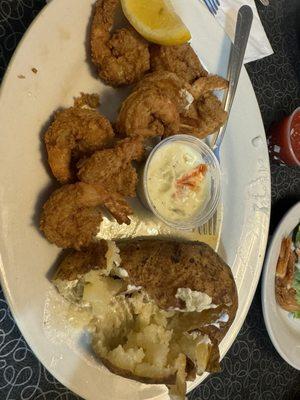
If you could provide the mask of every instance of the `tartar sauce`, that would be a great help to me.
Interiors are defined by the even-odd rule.
[[[183,143],[177,142],[166,144],[157,150],[148,166],[147,179],[147,185],[148,195],[152,205],[161,216],[169,221],[176,222],[182,220],[188,220],[198,213],[207,201],[210,190],[210,181],[207,177],[208,169],[201,156],[193,147]]]

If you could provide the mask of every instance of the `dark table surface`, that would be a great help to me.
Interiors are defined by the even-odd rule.
[[[259,285],[248,316],[236,340],[222,363],[223,372],[210,377],[189,395],[189,399],[214,400],[253,400],[300,400],[300,372],[289,366],[276,352],[267,333],[262,314]],[[269,7],[258,6],[262,21],[274,50],[275,54],[262,60],[251,63],[247,68],[255,90],[266,130],[272,122],[278,120],[284,115],[290,113],[300,105],[300,0],[272,0]],[[0,400],[74,400],[79,398],[54,379],[38,361],[26,343],[15,324],[1,290],[0,291]],[[0,78],[4,74],[13,51],[30,23],[45,4],[45,0],[0,0]],[[272,208],[270,234],[287,209],[300,199],[300,168],[271,165],[272,179]]]

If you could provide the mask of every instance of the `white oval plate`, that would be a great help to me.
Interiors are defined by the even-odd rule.
[[[290,209],[283,218],[277,228],[268,249],[264,265],[262,283],[262,306],[265,323],[270,337],[276,349],[283,359],[293,367],[300,370],[300,319],[294,319],[290,317],[288,312],[284,310],[277,304],[275,296],[275,273],[281,245],[282,239],[290,234],[300,221],[300,201]]]
[[[1,88],[0,103],[1,132],[0,137],[0,224],[1,283],[15,319],[26,340],[45,367],[62,383],[87,400],[123,400],[164,399],[168,396],[164,385],[145,385],[113,375],[100,364],[93,359],[82,337],[75,338],[59,325],[44,326],[44,314],[49,306],[49,293],[55,294],[48,279],[50,270],[60,250],[47,242],[37,228],[41,206],[53,188],[53,181],[46,163],[41,134],[54,110],[60,107],[72,105],[73,97],[82,92],[101,92],[102,111],[111,117],[115,116],[119,102],[113,89],[104,86],[96,77],[87,61],[86,36],[93,0],[55,0],[42,10],[22,40],[10,64]],[[232,268],[237,284],[239,296],[239,308],[235,321],[221,345],[221,357],[225,355],[241,328],[252,300],[259,279],[267,241],[270,207],[270,172],[265,134],[257,102],[247,72],[243,69],[223,145],[221,157],[222,166],[224,217],[219,252]],[[192,45],[210,72],[225,75],[230,46],[230,41],[205,7],[197,0],[175,0],[176,8],[191,31],[193,36]],[[188,386],[190,390],[201,382],[206,374]],[[127,90],[120,90],[120,98],[125,96]],[[37,68],[37,73],[32,73],[32,68]]]

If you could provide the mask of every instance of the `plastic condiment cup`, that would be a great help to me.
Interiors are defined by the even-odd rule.
[[[155,146],[149,155],[142,173],[142,179],[139,194],[144,205],[152,211],[155,216],[169,226],[177,229],[190,230],[198,227],[206,223],[215,213],[220,199],[221,176],[219,163],[212,151],[203,141],[193,136],[180,134],[165,139]],[[197,213],[186,219],[172,221],[174,220],[169,220],[158,212],[149,194],[148,185],[148,177],[149,167],[153,160],[154,155],[156,155],[163,146],[167,146],[172,143],[181,143],[189,146],[199,153],[199,158],[201,159],[201,163],[205,163],[207,165],[208,169],[205,175],[205,179],[210,179],[210,191],[205,202],[203,204]]]

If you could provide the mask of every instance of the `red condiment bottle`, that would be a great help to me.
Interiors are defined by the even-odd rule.
[[[300,106],[289,116],[282,119],[279,123],[275,124],[270,128],[268,140],[269,153],[271,158],[276,161],[287,165],[296,166],[300,166]]]

